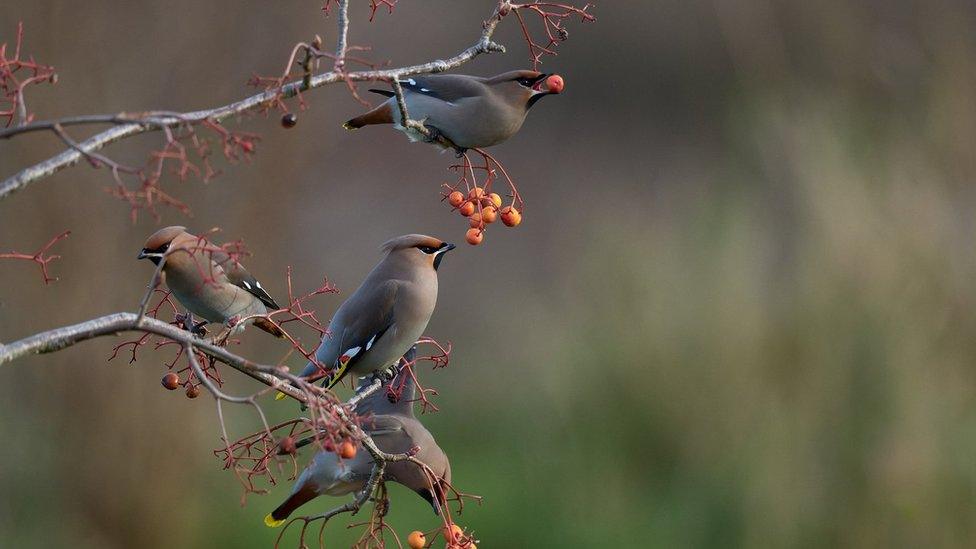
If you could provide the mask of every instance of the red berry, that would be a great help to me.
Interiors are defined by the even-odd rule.
[[[486,224],[491,224],[497,220],[497,209],[493,206],[488,206],[483,208],[481,214],[481,220]]]
[[[179,386],[179,377],[176,373],[172,372],[167,372],[163,377],[161,381],[163,387],[169,390],[176,390]]]
[[[297,116],[293,113],[287,113],[282,116],[281,120],[281,124],[285,129],[294,127],[297,123]]]
[[[200,389],[196,386],[189,386],[186,391],[186,396],[191,399],[197,398],[200,394]]]
[[[472,228],[478,228],[482,226],[482,214],[476,212],[469,216],[469,223]]]
[[[338,453],[341,458],[346,459],[350,459],[354,458],[357,452],[356,446],[350,441],[346,440],[341,443],[338,448]]]
[[[468,194],[468,198],[472,200],[480,199],[485,196],[484,189],[476,186],[470,190]]]
[[[467,201],[462,204],[458,209],[459,213],[463,216],[467,217],[473,214],[476,208],[474,202]]]
[[[464,194],[459,191],[454,191],[449,194],[448,198],[448,202],[449,202],[451,206],[456,208],[460,206],[464,201]]]
[[[506,226],[515,227],[521,223],[521,215],[515,207],[507,206],[501,209],[501,217],[502,221]]]
[[[478,228],[470,228],[466,233],[466,241],[471,245],[477,245],[481,243],[484,235],[482,230]]]

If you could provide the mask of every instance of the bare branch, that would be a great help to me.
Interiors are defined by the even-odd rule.
[[[305,88],[303,80],[299,80],[284,85],[279,89],[267,90],[230,104],[214,108],[168,116],[153,117],[119,124],[80,142],[74,147],[46,160],[22,170],[0,183],[0,199],[4,199],[13,193],[79,162],[85,155],[101,149],[110,144],[132,136],[152,131],[208,121],[215,123],[236,115],[259,110],[268,103],[293,97]],[[442,72],[461,66],[481,54],[493,52],[505,52],[505,47],[490,40],[501,18],[497,6],[483,26],[483,30],[477,42],[450,58],[393,69],[345,72],[336,70],[317,75],[308,80],[308,90],[340,82],[390,81],[410,75]],[[96,115],[90,119],[103,123],[111,117]],[[52,129],[58,121],[47,121],[40,124]],[[81,123],[75,116],[76,123]]]
[[[56,243],[70,235],[72,231],[64,231],[50,240],[36,252],[32,254],[22,253],[14,251],[7,253],[0,253],[0,259],[12,259],[32,261],[39,264],[45,285],[59,278],[50,276],[48,270],[48,264],[53,261],[59,259],[61,255],[46,255],[48,250]]]
[[[294,381],[299,378],[290,375],[282,368],[259,364],[230,352],[223,348],[195,337],[191,333],[170,324],[134,313],[121,312],[107,315],[76,324],[42,332],[8,344],[0,345],[0,365],[30,355],[56,352],[81,342],[100,337],[134,331],[154,334],[187,345],[192,345],[208,356],[213,357],[237,370],[302,402],[307,400],[306,393],[284,381]]]

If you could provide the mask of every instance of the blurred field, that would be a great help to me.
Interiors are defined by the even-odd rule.
[[[451,457],[457,485],[486,499],[459,519],[482,539],[483,547],[967,547],[976,536],[976,226],[976,4],[965,1],[680,2],[600,2],[597,24],[570,27],[571,38],[544,68],[565,75],[567,94],[539,102],[519,136],[493,150],[519,180],[529,209],[518,230],[492,229],[482,247],[458,249],[442,264],[440,303],[427,333],[456,345],[450,367],[424,378],[441,390],[441,411],[425,420]],[[274,535],[260,520],[288,491],[284,485],[240,508],[237,482],[212,455],[219,433],[211,399],[189,400],[159,388],[163,354],[131,365],[105,361],[114,342],[104,339],[0,369],[0,545],[7,547],[271,547]],[[341,87],[311,93],[296,129],[280,130],[276,118],[245,120],[241,127],[264,136],[252,166],[227,166],[221,179],[173,187],[193,207],[193,218],[163,210],[163,220],[244,238],[254,255],[247,264],[275,296],[284,294],[284,266],[294,265],[299,287],[312,287],[326,275],[348,295],[379,256],[378,244],[397,233],[427,232],[460,242],[465,226],[436,200],[450,158],[380,129],[345,134],[339,123],[361,109]],[[28,51],[58,67],[60,85],[32,90],[31,105],[43,117],[157,108],[185,110],[221,104],[243,95],[248,76],[278,72],[292,44],[317,32],[332,41],[332,22],[317,15],[320,3],[207,3],[15,2],[0,4],[0,42],[11,38],[19,19],[27,25]],[[28,264],[0,263],[0,341],[109,312],[134,309],[151,270],[133,258],[156,223],[144,215],[132,226],[124,206],[102,192],[110,174],[75,166],[0,204],[0,249],[30,249],[65,228],[75,233],[58,248],[60,282],[45,288]],[[352,43],[374,45],[374,57],[400,64],[447,56],[473,42],[492,2],[402,1],[394,14],[366,24],[367,7],[355,5]],[[0,144],[2,177],[59,149],[53,136],[35,135]],[[403,534],[437,524],[424,501],[395,486],[391,523]],[[475,60],[463,72],[491,74],[526,63],[516,29],[507,23],[498,37],[510,53]],[[252,333],[240,351],[270,362],[283,352],[277,342]],[[109,149],[120,158],[138,159],[155,136]],[[255,430],[253,414],[235,409],[230,424],[239,433]],[[346,518],[330,526],[331,547],[349,546]],[[289,404],[267,404],[273,417],[295,413]],[[325,317],[342,298],[321,300]],[[324,509],[339,500],[323,498],[309,508]]]

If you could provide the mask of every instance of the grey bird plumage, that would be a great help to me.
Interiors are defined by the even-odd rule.
[[[204,239],[189,233],[182,226],[171,226],[159,230],[149,237],[137,258],[146,259],[157,265],[164,261],[162,272],[163,279],[177,300],[193,314],[210,322],[226,324],[232,319],[266,314],[271,310],[280,308],[255,277],[225,252]],[[251,323],[279,338],[284,334],[276,325],[265,318],[253,318]]]
[[[415,384],[412,376],[402,368],[397,377],[358,404],[354,412],[365,417],[363,427],[382,451],[395,454],[406,452],[419,447],[415,457],[430,468],[435,478],[431,478],[416,464],[405,461],[387,463],[383,479],[402,484],[424,498],[439,515],[445,503],[451,476],[449,459],[429,432],[414,415],[413,401],[416,397]],[[321,495],[339,496],[364,490],[373,465],[372,457],[361,447],[353,459],[341,460],[334,452],[320,451],[297,479],[288,498],[264,519],[270,527],[279,526],[296,508]],[[399,399],[394,403],[389,402],[387,386],[402,388]]]
[[[395,238],[384,244],[385,256],[367,276],[360,286],[337,310],[316,353],[316,362],[309,361],[301,375],[305,378],[317,373],[332,373],[326,387],[331,388],[350,372],[365,375],[393,366],[415,343],[426,327],[436,304],[438,286],[437,269],[445,253],[453,249],[454,245],[426,235],[411,234]]]
[[[434,133],[444,136],[460,149],[488,147],[506,140],[519,131],[530,108],[545,95],[562,93],[563,85],[562,77],[526,70],[508,72],[492,77],[483,77],[454,74],[437,74],[411,77],[400,81],[408,113],[411,119],[420,121]],[[366,125],[391,123],[415,140],[422,138],[419,134],[400,125],[401,117],[399,106],[392,92],[385,90],[370,90],[390,98],[371,111],[350,120],[343,126],[349,129],[356,129]]]

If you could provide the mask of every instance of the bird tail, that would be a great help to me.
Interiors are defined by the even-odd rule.
[[[294,510],[303,505],[318,495],[313,486],[305,485],[299,490],[291,495],[279,506],[264,518],[265,525],[272,528],[281,526]]]
[[[278,338],[284,337],[284,332],[272,321],[266,318],[258,317],[253,322],[254,325],[260,329]]]
[[[388,103],[384,103],[376,108],[357,117],[351,119],[344,123],[343,127],[348,130],[355,130],[367,125],[382,124],[389,124],[394,122],[392,106]]]

